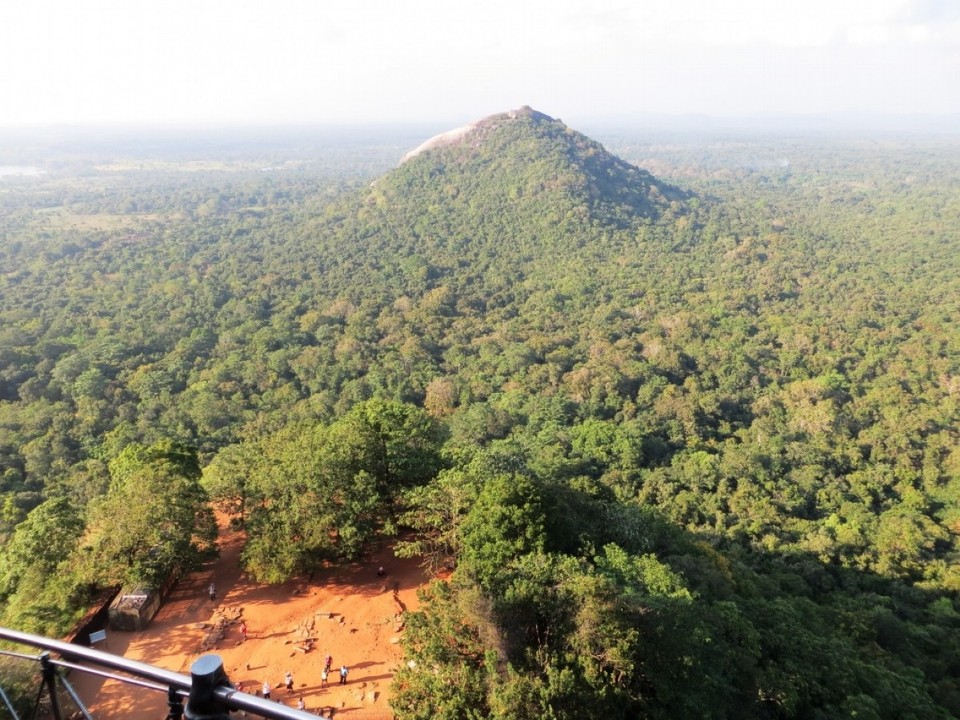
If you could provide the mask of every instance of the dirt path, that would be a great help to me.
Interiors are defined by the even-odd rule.
[[[396,624],[401,605],[413,610],[417,605],[416,590],[427,580],[415,560],[397,559],[389,548],[351,565],[319,571],[310,579],[278,585],[254,584],[238,567],[244,536],[221,521],[220,559],[179,582],[147,630],[140,632],[108,631],[107,644],[99,649],[186,674],[198,656],[210,652],[220,655],[231,682],[257,694],[265,681],[272,687],[271,698],[294,708],[301,695],[309,712],[332,707],[337,715],[359,720],[393,718],[388,706],[390,681],[402,655],[396,640],[403,634]],[[165,694],[78,673],[73,678],[79,694],[97,720],[125,720],[129,718],[164,718],[167,711]],[[326,654],[333,656],[333,669],[326,687],[321,687],[321,672]],[[282,684],[286,671],[294,676],[294,691],[290,694]],[[348,666],[348,684],[338,685],[340,665]],[[217,600],[211,603],[207,590],[211,580],[217,587]],[[241,641],[240,618],[248,627],[248,641]],[[383,578],[376,574],[380,564],[386,570]],[[215,632],[218,621],[223,624],[222,633]]]

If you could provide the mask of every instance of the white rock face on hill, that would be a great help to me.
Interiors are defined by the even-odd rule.
[[[485,127],[496,127],[498,123],[508,122],[522,116],[527,116],[539,119],[552,120],[551,117],[534,110],[527,105],[519,109],[491,116],[467,125],[443,132],[429,139],[403,156],[400,161],[400,165],[422,153],[434,149],[454,145],[462,141],[473,132]]]
[[[403,156],[400,161],[401,165],[410,159],[428,150],[440,147],[448,146],[456,143],[476,128],[478,123],[471,123],[471,124],[443,132],[429,139]]]

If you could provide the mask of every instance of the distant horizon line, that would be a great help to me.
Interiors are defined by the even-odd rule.
[[[940,113],[904,113],[845,111],[812,113],[747,113],[735,115],[718,115],[702,112],[673,113],[661,112],[589,114],[575,116],[571,123],[564,117],[534,108],[563,122],[573,129],[610,130],[638,128],[689,132],[750,130],[755,131],[841,131],[934,132],[940,134],[960,134],[960,112]],[[404,120],[284,120],[247,122],[235,120],[189,120],[167,121],[111,120],[0,125],[0,136],[55,133],[152,132],[160,133],[211,132],[320,131],[338,131],[375,130],[442,131],[510,110],[506,109],[478,117],[468,118]]]
[[[210,129],[325,128],[453,126],[458,123],[471,122],[516,108],[507,108],[478,117],[461,116],[448,118],[335,120],[261,120],[257,121],[227,120],[90,120],[0,124],[0,132],[84,129]],[[878,122],[902,124],[913,122],[934,123],[960,120],[960,112],[920,112],[898,113],[890,112],[838,111],[802,113],[774,112],[731,114],[715,114],[691,111],[679,113],[661,112],[585,114],[574,114],[577,123],[613,123],[682,121],[726,125],[741,123],[750,124],[761,122],[811,123],[840,122],[846,127],[860,123],[872,124]],[[534,109],[566,122],[563,117],[539,108]]]

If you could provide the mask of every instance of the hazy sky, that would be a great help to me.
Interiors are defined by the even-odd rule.
[[[192,122],[241,124],[283,122],[466,121],[526,104],[568,121],[650,113],[729,115],[826,113],[960,113],[960,0],[475,0],[469,3],[448,0],[4,0],[0,8],[0,125],[102,122]]]

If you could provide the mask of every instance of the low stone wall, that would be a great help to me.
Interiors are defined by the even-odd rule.
[[[102,591],[91,604],[90,608],[86,614],[63,639],[64,641],[89,647],[89,637],[91,633],[105,629],[108,625],[109,615],[109,607],[120,589],[115,587]]]

